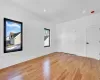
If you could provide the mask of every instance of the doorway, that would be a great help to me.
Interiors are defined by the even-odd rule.
[[[100,59],[100,27],[96,26],[92,26],[94,27],[90,27],[86,29],[86,51],[87,57],[98,59]]]

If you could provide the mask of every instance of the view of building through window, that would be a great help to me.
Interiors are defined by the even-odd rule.
[[[44,47],[50,47],[50,29],[48,29],[44,28]]]

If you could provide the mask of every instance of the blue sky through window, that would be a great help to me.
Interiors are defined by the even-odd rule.
[[[11,21],[7,20],[6,23],[6,37],[9,36],[9,35],[11,32],[16,33],[21,32],[21,25],[22,24]]]

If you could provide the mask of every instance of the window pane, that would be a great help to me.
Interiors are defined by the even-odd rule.
[[[45,28],[44,29],[44,47],[49,47],[50,45],[50,30]]]

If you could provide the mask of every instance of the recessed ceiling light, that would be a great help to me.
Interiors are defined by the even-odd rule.
[[[86,12],[86,10],[83,10],[82,13],[85,14]]]
[[[44,9],[44,12],[46,12],[46,9]]]

